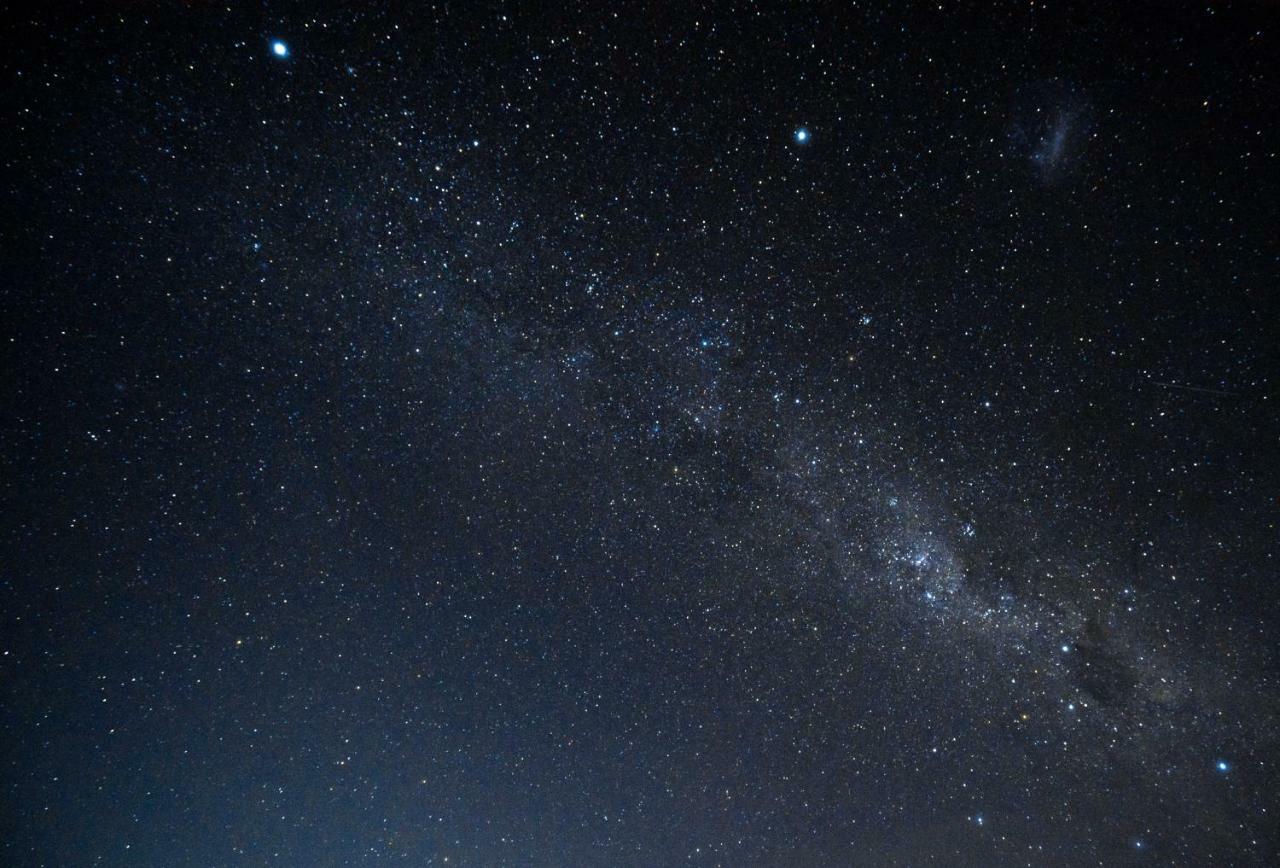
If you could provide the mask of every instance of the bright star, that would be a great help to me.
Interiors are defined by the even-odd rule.
[[[1225,773],[1230,770],[1230,766],[1228,762],[1224,760],[1218,760],[1215,764],[1217,771],[1221,773]]]
[[[809,131],[803,127],[796,130],[795,135],[795,140],[799,143],[803,144],[807,142],[810,136]]]
[[[289,54],[289,49],[286,43],[280,40],[272,41],[271,50],[274,55],[279,58],[286,58]]]

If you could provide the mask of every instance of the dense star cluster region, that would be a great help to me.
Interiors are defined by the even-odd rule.
[[[290,5],[129,3],[7,12],[4,69],[4,411],[0,457],[4,552],[0,578],[0,862],[7,866],[509,865],[514,866],[889,866],[1276,865],[1280,846],[1280,532],[1277,390],[1277,16],[1271,4],[1106,4],[1064,12],[1038,4],[655,5],[359,3]]]

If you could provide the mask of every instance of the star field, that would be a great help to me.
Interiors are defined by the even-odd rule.
[[[3,500],[0,657],[1,863],[14,866],[357,865],[735,866],[1274,865],[1280,856],[1277,396],[1275,10],[1265,4],[903,6],[350,4],[136,4],[7,13],[5,191]]]

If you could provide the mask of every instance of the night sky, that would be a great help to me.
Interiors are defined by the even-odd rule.
[[[923,5],[303,4],[105,3],[4,13],[0,423],[0,863],[6,866],[752,866],[1275,865],[1280,857],[1280,207],[1280,8],[1271,3]]]

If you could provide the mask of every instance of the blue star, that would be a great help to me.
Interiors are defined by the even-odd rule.
[[[289,48],[285,42],[278,40],[276,40],[271,43],[271,50],[274,56],[283,59],[288,57],[290,52]]]
[[[807,143],[810,137],[810,134],[807,128],[801,127],[796,130],[794,136],[797,143],[802,144]]]
[[[1230,764],[1225,760],[1216,760],[1215,767],[1218,772],[1225,774],[1230,770]]]

